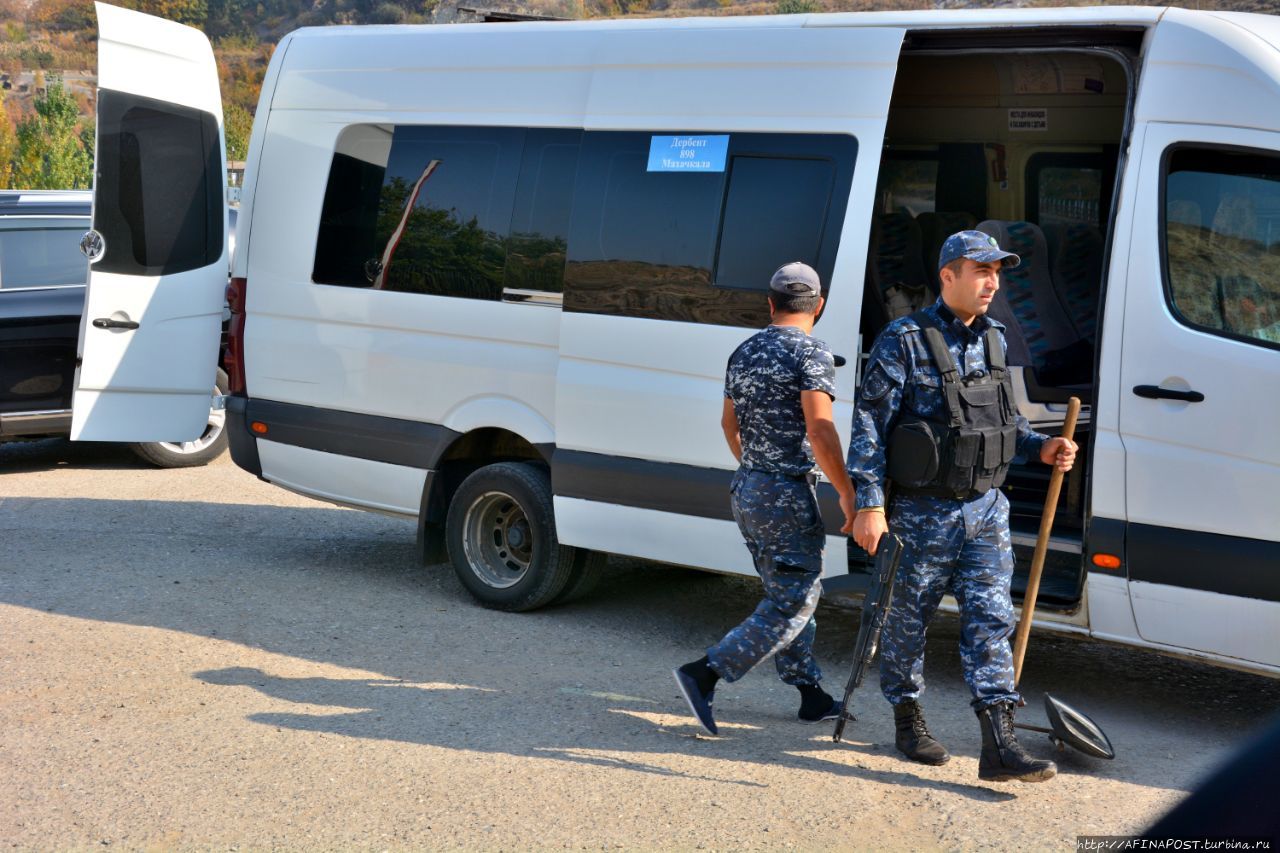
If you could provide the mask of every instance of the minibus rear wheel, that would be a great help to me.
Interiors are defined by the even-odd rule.
[[[462,482],[451,500],[446,522],[446,542],[449,558],[460,581],[482,605],[498,610],[521,611],[536,609],[553,601],[570,583],[578,556],[575,549],[560,545],[555,532],[551,485],[546,471],[529,464],[504,462],[488,465],[473,472]]]

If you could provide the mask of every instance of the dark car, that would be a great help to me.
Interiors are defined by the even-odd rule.
[[[90,225],[92,194],[87,191],[0,191],[0,441],[70,435],[80,325],[89,265],[78,244]],[[207,464],[225,450],[224,412],[212,407],[204,434],[192,441],[133,444],[129,445],[142,459],[161,467],[183,467]],[[225,373],[218,366],[211,395],[224,395],[228,384]],[[234,228],[234,209],[229,225]]]

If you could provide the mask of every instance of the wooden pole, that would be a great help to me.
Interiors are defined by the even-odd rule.
[[[1013,652],[1016,686],[1020,678],[1024,656],[1028,640],[1049,540],[1059,498],[1064,472],[1054,468],[1051,475],[1041,520],[1040,528],[1021,611],[1021,617],[1016,630]],[[1077,397],[1072,396],[1069,400],[1067,413],[1062,432],[1063,437],[1072,441],[1081,404]]]

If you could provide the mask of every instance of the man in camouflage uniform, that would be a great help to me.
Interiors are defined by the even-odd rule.
[[[772,655],[780,678],[801,692],[800,720],[810,723],[836,717],[840,704],[820,687],[821,673],[812,653],[825,533],[815,494],[814,458],[839,492],[846,533],[853,522],[854,491],[843,464],[842,448],[830,414],[835,390],[834,359],[826,344],[809,336],[823,303],[818,276],[813,269],[799,262],[784,265],[771,278],[769,300],[772,324],[742,343],[729,358],[721,423],[728,444],[740,466],[731,483],[731,508],[764,586],[765,597],[754,613],[707,651],[707,656],[674,670],[676,682],[698,721],[713,735],[718,733],[711,706],[717,680],[735,681]]]
[[[1009,503],[998,487],[963,498],[918,494],[905,487],[895,488],[886,518],[885,492],[888,439],[902,416],[946,423],[950,411],[941,370],[928,346],[924,326],[939,329],[955,375],[983,382],[1005,367],[1003,326],[985,315],[1000,284],[1000,268],[1019,264],[1018,256],[1001,250],[994,239],[979,231],[963,231],[948,237],[939,256],[941,296],[931,307],[889,323],[874,343],[857,400],[848,459],[849,472],[857,488],[858,511],[853,528],[854,539],[872,555],[890,525],[905,545],[881,644],[881,688],[895,710],[897,748],[914,761],[942,765],[951,756],[928,732],[919,702],[922,689],[926,629],[945,592],[953,594],[960,608],[962,667],[984,735],[979,777],[988,780],[1042,781],[1057,772],[1053,762],[1035,760],[1016,742],[1012,710],[1019,701],[1009,640],[1017,622],[1009,593],[1014,564],[1009,526]],[[1076,451],[1075,443],[1035,433],[1010,404],[1006,417],[1011,438],[1016,424],[1016,453],[1069,471]],[[1001,352],[989,357],[986,341],[997,341]]]

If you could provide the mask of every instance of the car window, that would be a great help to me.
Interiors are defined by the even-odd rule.
[[[1272,152],[1181,146],[1166,157],[1163,232],[1167,296],[1175,315],[1183,322],[1204,331],[1267,347],[1280,348],[1280,209],[1280,158]]]
[[[77,227],[41,227],[0,230],[0,288],[9,289],[47,286],[84,284],[87,279],[88,266],[86,258],[79,250],[79,242],[87,226],[81,225]]]

